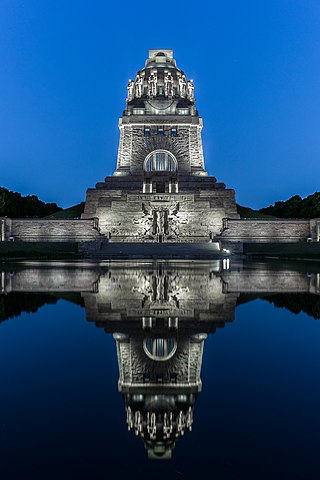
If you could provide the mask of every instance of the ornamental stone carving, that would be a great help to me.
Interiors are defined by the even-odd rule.
[[[128,101],[131,101],[133,99],[134,95],[134,81],[130,79],[128,83]]]
[[[139,98],[142,96],[143,90],[143,81],[142,77],[138,74],[136,75],[135,90],[135,96]]]
[[[171,73],[169,72],[167,72],[164,77],[165,92],[165,96],[173,96],[173,78]]]
[[[194,97],[194,84],[192,80],[189,80],[187,83],[187,89],[188,99],[193,102],[194,102],[195,98]]]
[[[157,71],[153,71],[148,80],[149,88],[149,96],[152,97],[156,96],[157,94]]]
[[[180,97],[184,98],[186,95],[186,79],[185,75],[181,75],[183,76],[179,76],[178,83],[179,93]]]

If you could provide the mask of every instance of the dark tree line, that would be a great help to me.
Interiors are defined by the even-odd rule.
[[[320,319],[320,297],[316,295],[304,294],[302,293],[298,294],[285,293],[273,295],[263,299],[274,304],[278,308],[285,308],[291,312],[297,314],[303,312],[312,317],[316,319]]]
[[[274,205],[264,208],[263,208],[258,211],[264,214],[272,215],[279,218],[313,218],[320,217],[320,192],[317,192],[303,199],[300,196],[296,195],[285,201],[277,201]]]
[[[243,304],[253,301],[259,298],[273,304],[276,308],[284,308],[293,313],[298,314],[302,312],[316,319],[320,319],[320,298],[318,295],[314,295],[303,293],[289,293],[267,294],[260,294],[241,293],[237,300],[237,306]]]
[[[38,197],[34,195],[23,196],[19,193],[10,191],[3,187],[0,187],[0,218],[5,216],[13,218],[41,218],[62,210],[56,203],[46,203],[38,199]]]
[[[47,304],[53,304],[57,303],[58,299],[49,294],[41,294],[18,292],[20,293],[12,293],[5,295],[0,296],[0,322],[11,318],[20,316],[23,312],[32,313],[37,312],[39,308]]]

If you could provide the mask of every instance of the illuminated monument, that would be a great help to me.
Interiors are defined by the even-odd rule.
[[[126,108],[119,122],[120,136],[117,165],[114,175],[97,184],[95,189],[88,189],[83,218],[98,218],[100,234],[115,242],[210,242],[220,235],[223,227],[223,218],[238,219],[235,201],[234,190],[226,189],[224,183],[217,183],[215,177],[209,177],[205,169],[201,135],[202,121],[195,106],[194,85],[192,80],[187,80],[185,73],[176,66],[172,50],[150,50],[149,55],[144,68],[137,73],[135,80],[129,80]]]
[[[186,255],[220,254],[223,249],[233,254],[242,253],[244,244],[271,242],[280,243],[320,241],[320,219],[284,219],[238,218],[234,191],[207,174],[205,167],[201,137],[202,121],[195,106],[194,85],[176,65],[172,50],[150,50],[145,67],[136,74],[135,80],[129,80],[126,107],[119,122],[120,136],[117,164],[114,174],[87,191],[85,208],[81,218],[53,220],[49,218],[39,219],[24,219],[0,218],[0,241],[45,242],[77,242],[80,256],[105,258],[123,249],[123,242],[132,243],[126,250],[126,255],[140,250],[139,255],[157,254],[161,251],[184,259]],[[160,248],[158,243],[165,243]]]

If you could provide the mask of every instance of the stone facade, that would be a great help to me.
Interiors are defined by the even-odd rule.
[[[11,240],[18,241],[32,242],[39,241],[59,241],[63,242],[68,241],[76,242],[97,240],[101,236],[98,230],[98,223],[96,219],[89,219],[85,220],[77,219],[63,219],[58,220],[42,219],[20,219],[0,218],[0,229],[1,235],[0,240],[5,241]]]
[[[243,219],[239,220],[229,219],[224,219],[221,237],[224,241],[229,242],[258,243],[256,242],[281,242],[279,243],[305,241],[309,238],[315,241],[319,241],[319,235],[320,219],[305,220],[301,219],[274,219],[269,220],[265,219]]]
[[[82,218],[98,218],[100,234],[112,242],[210,242],[221,233],[223,217],[238,219],[233,190],[226,189],[224,183],[218,183],[214,177],[209,177],[205,169],[201,135],[202,121],[195,107],[194,90],[193,82],[187,80],[184,72],[177,68],[172,51],[151,50],[144,68],[137,73],[135,81],[130,80],[128,86],[128,95],[126,108],[119,122],[120,136],[117,165],[114,175],[97,184],[95,189],[88,189],[85,209]]]

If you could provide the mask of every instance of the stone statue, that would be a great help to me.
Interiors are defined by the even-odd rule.
[[[173,96],[173,80],[172,76],[170,72],[169,72],[165,75],[164,79],[165,89],[165,96]]]
[[[131,101],[133,99],[134,93],[134,81],[130,79],[128,83],[128,101]]]
[[[148,80],[149,86],[149,96],[152,97],[157,95],[157,72],[153,72],[150,76]]]
[[[139,74],[136,75],[135,89],[135,93],[136,97],[140,98],[142,95],[143,81],[142,76],[141,78]]]
[[[153,217],[154,221],[153,234],[160,235],[167,235],[168,233],[168,209],[164,209],[161,207],[158,209],[153,210]]]
[[[179,82],[178,80],[179,86],[179,93],[180,97],[185,97],[186,95],[186,79],[185,75],[182,75],[182,77],[179,77]]]
[[[168,282],[168,278],[169,277],[165,276],[158,275],[154,277],[153,286],[153,300],[160,303],[163,303],[168,301],[168,295],[167,288]]]
[[[160,210],[159,210],[155,212],[156,222],[156,234],[162,234],[164,233],[163,216],[163,212]]]
[[[194,100],[194,84],[192,80],[189,80],[187,83],[187,91],[189,100],[193,102]]]

